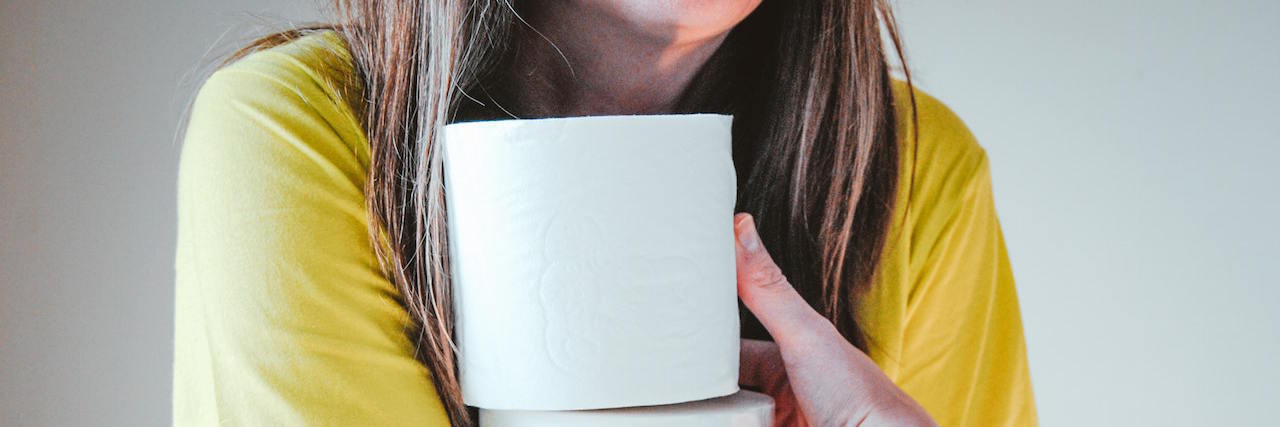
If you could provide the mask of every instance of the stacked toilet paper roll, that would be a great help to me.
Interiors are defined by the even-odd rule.
[[[731,152],[731,117],[711,114],[686,115],[608,116],[457,123],[445,126],[443,142],[450,257],[460,377],[465,403],[482,409],[491,423],[514,427],[513,419],[532,419],[525,411],[588,411],[564,416],[634,417],[638,414],[706,414],[708,421],[739,408],[746,415],[758,410],[758,399],[737,393],[739,331],[732,218],[737,187]],[[691,407],[674,404],[714,399]],[[606,408],[631,408],[623,411],[591,411]],[[713,422],[707,425],[748,426]]]
[[[773,408],[773,400],[766,395],[744,390],[726,397],[672,405],[581,411],[508,411],[481,409],[479,421],[482,427],[696,427],[771,427]]]

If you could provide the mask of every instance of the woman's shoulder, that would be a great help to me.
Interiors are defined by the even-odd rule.
[[[961,196],[965,189],[975,184],[980,184],[988,166],[986,150],[982,147],[967,125],[955,111],[942,101],[918,87],[909,87],[903,80],[893,80],[893,87],[901,156],[901,180],[908,182],[914,204],[921,199],[948,198]]]
[[[354,145],[364,136],[351,101],[360,100],[360,90],[350,55],[342,38],[333,30],[294,32],[287,36],[277,36],[263,47],[259,47],[213,72],[201,85],[195,96],[191,109],[192,121],[200,115],[215,115],[228,110],[272,122],[287,131],[305,133],[317,130],[303,127],[320,122],[330,131],[335,131]]]
[[[905,81],[893,80],[893,86],[895,107],[897,115],[900,139],[904,147],[904,158],[909,159],[919,167],[938,166],[959,166],[955,163],[964,163],[976,166],[975,162],[985,158],[985,150],[979,143],[967,125],[955,111],[945,103],[917,86],[908,87]],[[914,97],[914,109],[911,103]]]
[[[249,48],[250,52],[217,70],[205,81],[222,80],[238,82],[270,80],[298,94],[305,93],[304,89],[318,89],[336,101],[350,99],[359,93],[359,81],[355,77],[354,68],[351,56],[342,37],[335,30],[298,30],[267,37],[259,47]]]
[[[257,163],[303,168],[308,163],[334,165],[349,179],[356,180],[363,177],[368,158],[368,147],[360,121],[348,102],[355,92],[350,57],[340,37],[332,31],[321,31],[302,35],[246,55],[214,72],[202,83],[193,100],[185,133],[179,179],[205,169],[246,171],[243,165]]]

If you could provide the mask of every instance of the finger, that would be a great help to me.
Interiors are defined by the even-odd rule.
[[[752,217],[748,214],[741,213],[735,216],[735,230],[737,245],[737,281],[739,297],[780,345],[792,341],[804,339],[819,330],[825,319],[810,307],[806,301],[798,294],[766,251],[760,239]]]

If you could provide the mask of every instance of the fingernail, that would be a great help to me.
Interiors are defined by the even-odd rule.
[[[761,246],[759,237],[757,233],[753,218],[749,215],[744,215],[739,223],[738,232],[738,238],[740,243],[747,252],[754,253],[758,251]]]

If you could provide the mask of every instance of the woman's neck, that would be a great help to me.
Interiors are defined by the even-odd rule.
[[[503,67],[499,78],[504,89],[502,106],[513,113],[528,117],[554,117],[615,114],[657,114],[671,111],[696,73],[723,41],[727,33],[704,35],[687,35],[674,28],[639,28],[605,11],[577,7],[570,10],[565,2],[546,2],[523,16],[529,26],[516,22],[514,40],[516,52],[509,66]]]

